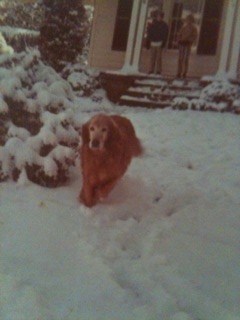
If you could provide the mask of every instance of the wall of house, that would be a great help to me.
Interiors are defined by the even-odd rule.
[[[113,37],[116,15],[117,14],[118,0],[105,0],[99,1],[95,0],[95,5],[94,16],[92,30],[90,45],[89,60],[89,65],[94,68],[114,70],[122,67],[124,60],[125,52],[113,51],[111,49]]]
[[[103,0],[101,1],[96,1],[96,4],[92,32],[90,48],[89,62],[89,66],[101,69],[113,70],[117,70],[122,68],[124,61],[125,52],[112,51],[111,49],[117,9],[118,0]],[[192,77],[199,77],[205,75],[210,75],[215,74],[218,70],[218,66],[220,57],[221,47],[227,4],[229,0],[225,0],[219,37],[217,51],[216,55],[212,56],[202,55],[197,55],[195,51],[191,53],[188,76]],[[163,55],[163,75],[172,76],[176,75],[177,68],[178,50],[164,50]],[[141,54],[139,69],[140,72],[149,72],[149,57],[150,53],[148,49],[143,48]],[[170,14],[171,10],[168,3],[168,7],[165,13],[166,22],[168,22],[167,12]]]

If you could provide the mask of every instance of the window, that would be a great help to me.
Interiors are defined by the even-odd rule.
[[[128,36],[130,24],[131,14],[132,12],[133,0],[119,0],[117,12],[117,16],[115,24],[113,40],[112,45],[112,50],[121,51],[126,51]]]
[[[223,4],[224,0],[207,0],[205,4],[202,22],[199,39],[199,43],[197,51],[198,54],[212,55],[216,54],[218,38],[219,34],[221,18],[222,14]]]

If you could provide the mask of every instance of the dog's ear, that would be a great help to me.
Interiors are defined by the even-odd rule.
[[[120,139],[120,134],[119,129],[117,125],[113,119],[109,119],[108,128],[109,131],[108,134],[106,145],[112,149],[114,149],[117,145]]]
[[[81,132],[82,144],[88,144],[90,140],[89,133],[89,122],[88,122],[84,124],[83,124],[81,128]]]

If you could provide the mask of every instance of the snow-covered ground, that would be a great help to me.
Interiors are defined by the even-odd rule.
[[[78,198],[82,183],[78,160],[76,166],[71,168],[71,178],[67,185],[54,189],[47,189],[32,183],[22,173],[17,183],[9,181],[0,183],[0,320],[240,320],[240,196],[240,116],[228,113],[221,113],[163,110],[150,110],[139,108],[117,107],[106,100],[85,98],[78,95],[66,104],[76,122],[83,123],[98,111],[122,114],[132,121],[146,151],[141,158],[134,159],[127,173],[105,201],[90,209],[80,204]],[[32,78],[36,81],[34,88],[40,90],[44,84],[59,84],[59,78],[41,65]],[[14,80],[20,74],[22,79],[30,79],[24,68],[14,67],[11,74]],[[29,89],[19,90],[24,93],[26,107],[33,106]],[[42,110],[45,117],[44,102],[40,98],[34,105]],[[6,82],[8,78],[2,76],[1,87],[10,90]],[[55,98],[45,88],[45,98]],[[30,137],[18,137],[27,143]],[[7,69],[1,69],[2,75],[6,75]],[[6,106],[2,101],[2,112]],[[13,132],[14,127],[10,125],[9,130]],[[11,93],[14,98],[18,91]]]
[[[149,110],[137,108],[117,107],[107,105],[106,112],[124,114],[134,123],[137,133],[146,150],[142,158],[134,159],[127,173],[104,202],[91,209],[87,209],[78,202],[78,196],[81,186],[81,175],[78,167],[72,168],[72,176],[68,185],[55,189],[43,188],[26,181],[17,184],[9,181],[0,184],[0,239],[1,243],[0,270],[0,320],[200,320],[240,320],[240,197],[240,117],[235,115],[205,112],[161,110]],[[75,115],[85,121],[93,114],[90,110],[97,108],[97,103],[92,106],[90,100],[82,98]]]

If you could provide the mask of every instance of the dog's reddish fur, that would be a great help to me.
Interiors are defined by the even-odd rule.
[[[80,196],[80,200],[85,206],[92,207],[100,200],[107,197],[107,196],[114,187],[116,183],[123,175],[126,171],[131,161],[132,157],[139,156],[142,152],[142,148],[140,142],[136,136],[134,128],[130,120],[124,117],[116,115],[109,116],[102,114],[98,114],[90,119],[87,123],[82,126],[82,143],[80,151],[82,175],[83,177],[83,184]],[[93,148],[92,146],[95,136],[97,136],[97,140],[102,140],[103,144],[102,147]],[[101,141],[97,141],[97,143],[101,143]]]

